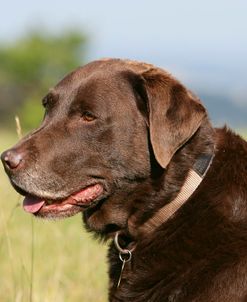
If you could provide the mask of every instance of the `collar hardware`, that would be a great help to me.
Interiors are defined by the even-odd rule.
[[[122,263],[121,269],[119,277],[117,284],[117,288],[119,287],[122,279],[122,276],[124,269],[126,263],[131,261],[132,257],[132,253],[135,248],[135,245],[132,249],[122,248],[119,243],[119,232],[116,232],[114,239],[114,243],[116,248],[119,252],[119,258]]]

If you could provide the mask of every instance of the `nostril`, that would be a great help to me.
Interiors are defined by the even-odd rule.
[[[17,151],[7,151],[3,153],[1,157],[3,164],[7,167],[11,169],[14,169],[18,167],[22,160],[22,158],[21,154],[16,152]]]

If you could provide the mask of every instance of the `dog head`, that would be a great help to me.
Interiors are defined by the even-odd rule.
[[[84,218],[93,229],[101,228],[96,213],[100,212],[106,224],[124,226],[130,214],[127,205],[128,196],[137,191],[146,180],[155,177],[155,173],[163,173],[167,168],[173,156],[193,135],[197,131],[206,115],[206,111],[198,99],[191,94],[185,87],[165,71],[148,64],[116,59],[108,59],[93,62],[76,70],[67,76],[52,89],[43,100],[45,115],[40,127],[22,139],[17,145],[3,153],[1,157],[6,171],[15,189],[25,196],[24,205],[25,210],[41,217],[68,217],[84,210]]]

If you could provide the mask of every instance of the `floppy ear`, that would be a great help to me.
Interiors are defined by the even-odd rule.
[[[157,68],[149,68],[141,74],[144,80],[145,89],[148,100],[150,134],[150,136],[152,145],[156,159],[163,168],[166,168],[175,152],[190,139],[200,126],[203,119],[206,115],[206,111],[202,104],[181,84],[164,71]]]

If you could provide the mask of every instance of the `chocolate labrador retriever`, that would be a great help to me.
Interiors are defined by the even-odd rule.
[[[109,301],[139,301],[202,302],[206,301],[229,302],[247,301],[247,143],[227,128],[216,129],[211,126],[207,113],[200,100],[167,72],[148,64],[116,59],[106,59],[93,62],[69,74],[51,90],[43,100],[45,115],[42,125],[1,156],[4,167],[15,189],[25,197],[23,206],[26,211],[40,217],[66,217],[82,212],[86,228],[111,241],[109,249]]]

